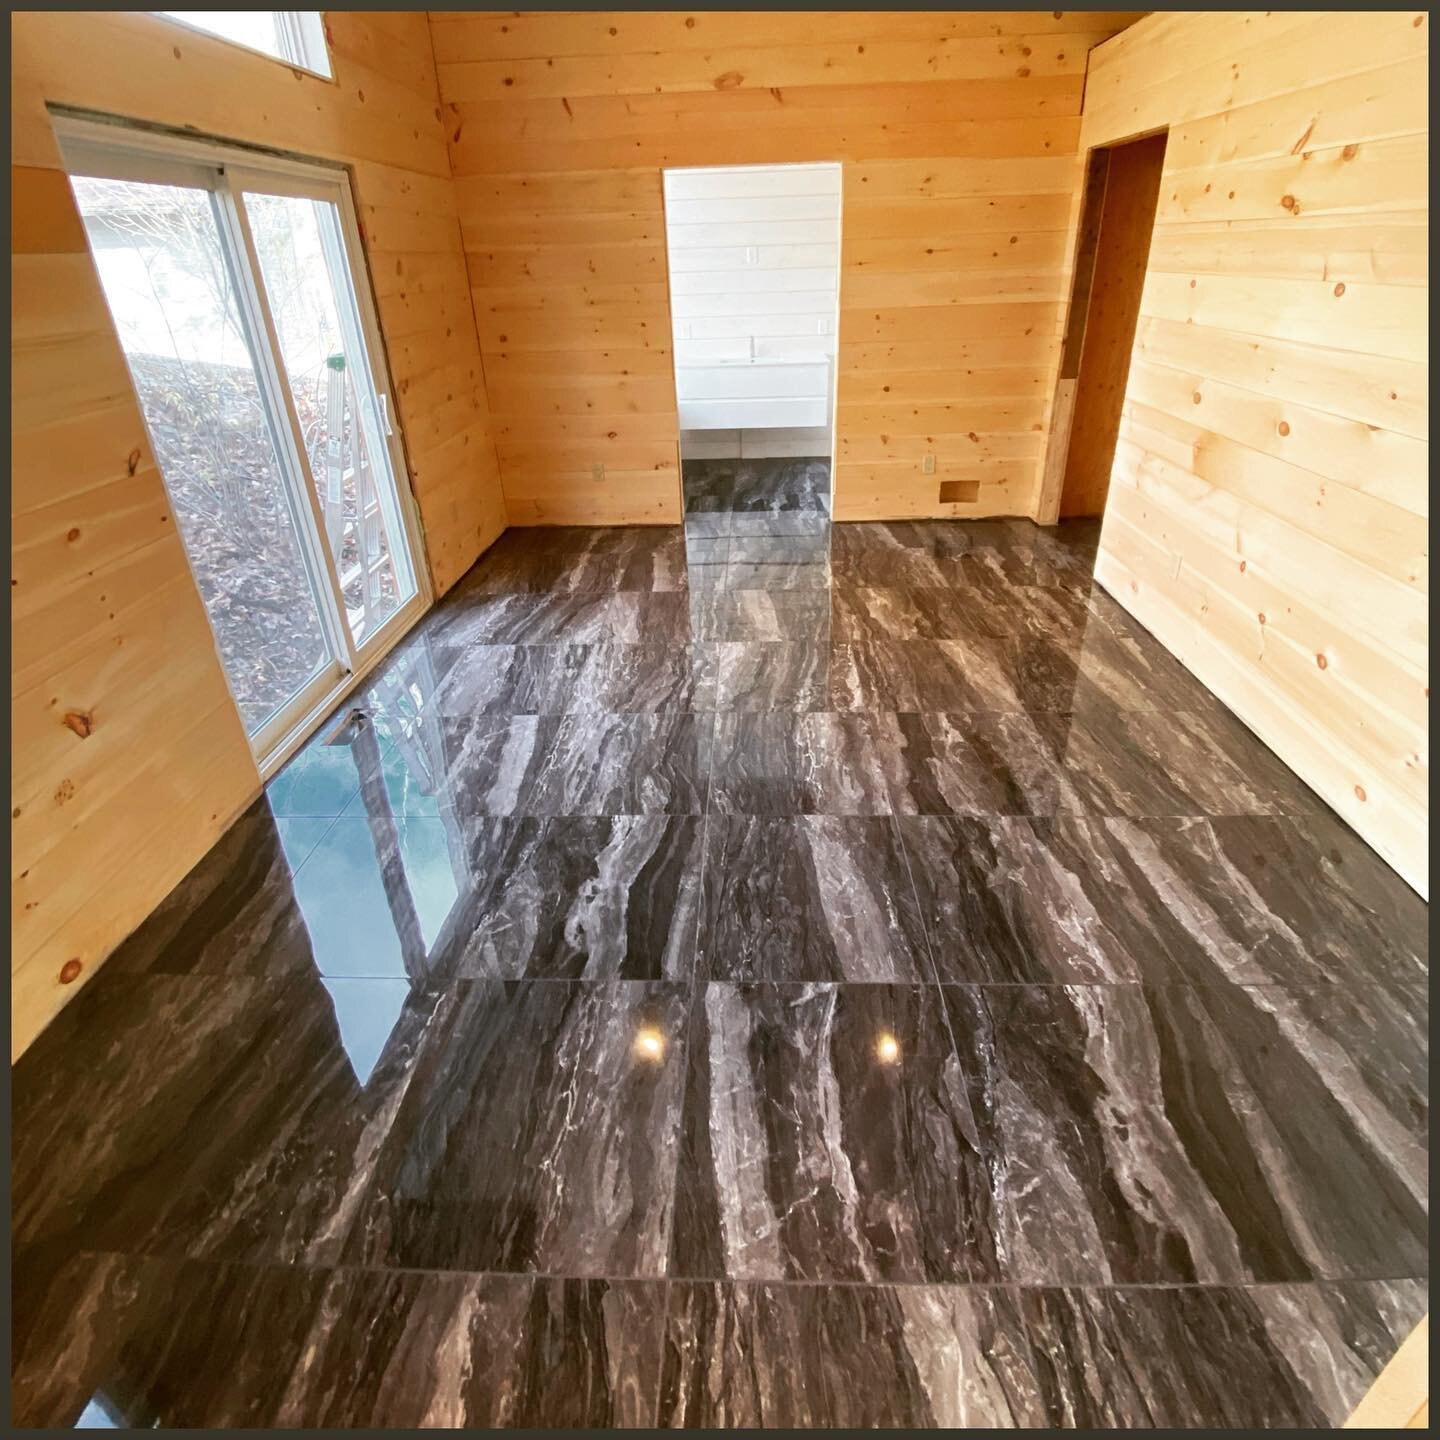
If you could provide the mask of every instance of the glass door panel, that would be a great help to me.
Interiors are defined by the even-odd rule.
[[[240,182],[243,204],[299,425],[353,642],[360,648],[418,592],[402,526],[395,475],[388,446],[389,420],[374,378],[347,259],[340,207],[331,200],[291,194],[257,193]]]
[[[314,552],[305,543],[312,521],[300,508],[285,471],[286,426],[261,381],[258,336],[237,282],[235,248],[227,239],[216,193],[202,186],[75,176],[73,184],[103,286],[142,406],[151,441],[229,682],[248,733],[261,751],[265,735],[284,728],[349,668],[326,617],[331,610]]]

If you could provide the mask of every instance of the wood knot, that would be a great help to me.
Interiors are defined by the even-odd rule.
[[[1276,428],[1278,432],[1282,437],[1290,435],[1290,427],[1288,422],[1281,420]]]
[[[1191,397],[1192,403],[1197,405],[1201,403],[1203,398],[1202,393],[1198,391],[1193,392]]]
[[[1316,658],[1316,665],[1322,670],[1328,669],[1328,658],[1322,653],[1317,653]]]
[[[1342,149],[1341,158],[1347,161],[1353,159],[1358,153],[1359,148],[1357,144],[1348,144]]]
[[[71,527],[67,533],[67,541],[72,543],[76,541],[80,538],[81,532],[79,527]]]
[[[63,718],[63,724],[80,738],[87,738],[93,733],[94,725],[93,711],[68,711]]]
[[[59,975],[60,984],[71,984],[77,979],[83,969],[81,961],[77,958],[70,958],[61,968]]]
[[[1344,282],[1338,282],[1334,288],[1334,296],[1339,297],[1344,296],[1346,288]]]
[[[1362,802],[1366,801],[1367,797],[1366,791],[1362,785],[1357,784],[1354,788],[1354,792],[1358,800]]]
[[[127,457],[127,473],[131,478],[136,474],[142,457],[141,448],[137,447],[131,451]]]
[[[739,87],[743,84],[744,78],[743,73],[731,70],[723,73],[716,77],[713,83],[714,88],[721,91],[734,89]]]
[[[1297,212],[1298,207],[1297,202],[1294,196],[1290,194],[1286,194],[1281,197],[1280,204],[1283,209],[1293,213]]]
[[[66,778],[57,787],[54,793],[54,799],[57,805],[63,805],[73,798],[75,794],[75,785],[71,779]]]

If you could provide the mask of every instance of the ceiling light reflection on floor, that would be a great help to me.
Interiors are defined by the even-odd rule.
[[[665,1040],[661,1031],[655,1026],[643,1026],[637,1032],[634,1043],[634,1050],[637,1056],[644,1060],[656,1062],[663,1060],[665,1051]]]
[[[897,1038],[889,1032],[881,1032],[876,1040],[875,1051],[878,1060],[883,1064],[892,1065],[898,1063],[900,1058],[900,1047]]]

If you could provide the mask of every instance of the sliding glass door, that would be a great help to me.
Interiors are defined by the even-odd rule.
[[[65,153],[99,273],[126,355],[156,456],[231,690],[263,770],[280,760],[346,686],[411,622],[427,599],[401,454],[377,364],[378,344],[346,176],[323,167],[222,156],[196,143],[137,137],[116,127],[66,126]]]

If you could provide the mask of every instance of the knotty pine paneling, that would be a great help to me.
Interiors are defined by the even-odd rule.
[[[1428,123],[1426,110],[1429,16],[1416,12],[1311,12],[1156,13],[1097,49],[1091,57],[1081,141],[1103,146],[1168,125],[1169,141],[1098,561],[1099,579],[1423,894],[1428,863]]]
[[[431,12],[431,30],[508,510],[512,524],[676,522],[680,503],[661,169],[671,167],[839,160],[843,187],[835,504],[838,518],[1029,513],[1036,497],[1045,415],[1058,356],[1087,53],[1140,12]],[[980,482],[976,502],[941,505],[938,486],[953,478]]]
[[[444,592],[506,525],[427,24],[423,13],[329,12],[326,23],[336,79],[329,82],[147,13],[20,12],[12,15],[12,1054],[19,1053],[259,791],[259,780],[178,537],[44,105],[49,101],[349,162],[436,592]]]

